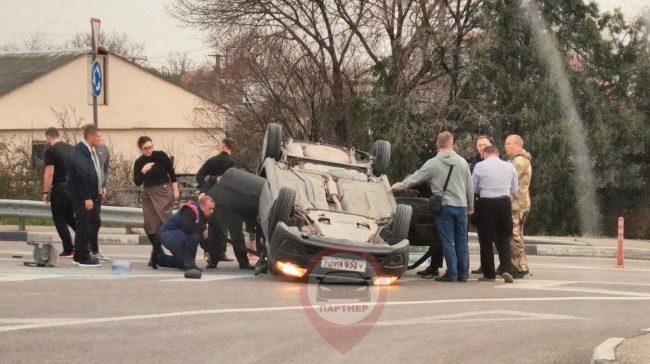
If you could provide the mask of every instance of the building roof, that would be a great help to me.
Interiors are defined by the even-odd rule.
[[[90,50],[86,49],[74,49],[76,50],[32,52],[12,53],[0,53],[0,97],[1,97],[24,85],[32,82],[38,78],[68,63],[81,56],[90,54]],[[152,69],[147,68],[135,63],[128,59],[111,52],[102,47],[98,47],[98,54],[109,55],[119,58],[146,72],[155,76],[167,82],[171,85],[178,87],[185,90],[206,101],[211,102],[205,98],[205,96],[187,87],[171,82]]]
[[[40,52],[12,53],[0,53],[0,96],[7,94],[17,88],[29,83],[42,76],[60,67],[81,56],[88,54],[88,50],[76,50],[74,51]]]

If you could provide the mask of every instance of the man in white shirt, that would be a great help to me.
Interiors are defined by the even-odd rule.
[[[518,184],[516,172],[511,164],[500,159],[498,149],[492,145],[484,149],[483,154],[484,160],[475,166],[472,176],[474,190],[479,196],[476,207],[478,213],[481,217],[478,222],[481,233],[479,237],[481,264],[483,275],[478,281],[494,281],[496,277],[494,262],[493,244],[497,247],[502,273],[501,275],[506,283],[512,283],[510,249],[509,242],[512,232],[511,196],[518,191]]]

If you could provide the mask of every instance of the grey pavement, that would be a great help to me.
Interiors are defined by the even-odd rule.
[[[381,290],[379,303],[369,304],[372,314],[356,322],[344,322],[338,325],[323,319],[322,307],[340,307],[329,303],[316,305],[311,293],[321,290],[319,285],[296,282],[277,276],[254,276],[238,269],[234,263],[222,264],[216,271],[206,271],[202,280],[185,280],[180,271],[169,269],[152,270],[146,266],[149,247],[110,245],[100,247],[104,255],[133,263],[129,276],[112,276],[109,263],[97,268],[79,268],[64,258],[55,268],[32,268],[23,266],[21,261],[30,257],[31,249],[23,242],[1,242],[0,247],[0,351],[4,362],[38,363],[51,362],[72,363],[94,361],[132,363],[221,362],[248,363],[264,361],[269,363],[358,362],[496,363],[584,363],[589,361],[596,346],[610,337],[632,337],[650,325],[647,307],[650,303],[650,261],[628,260],[624,269],[614,268],[615,259],[600,258],[531,256],[529,260],[532,275],[513,284],[477,282],[475,276],[467,283],[441,283],[417,278],[414,271],[409,271],[398,284]],[[472,268],[478,266],[478,255],[471,255]],[[344,343],[349,350],[338,351]],[[197,257],[199,267],[205,264]]]
[[[645,333],[626,339],[619,345],[615,348],[615,354],[616,362],[620,364],[644,364],[650,362],[650,332],[645,332]]]

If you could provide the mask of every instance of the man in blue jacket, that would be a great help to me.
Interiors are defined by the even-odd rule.
[[[206,230],[206,225],[208,220],[213,213],[215,205],[213,198],[207,195],[203,195],[197,203],[187,203],[181,206],[180,210],[175,213],[167,219],[159,229],[158,235],[163,246],[169,250],[172,254],[171,256],[167,255],[162,252],[158,254],[158,266],[177,268],[185,270],[198,269],[195,263],[195,259],[198,247]]]
[[[90,254],[89,247],[97,242],[99,229],[101,223],[100,214],[101,192],[105,176],[102,170],[98,156],[95,149],[101,142],[101,136],[97,127],[93,125],[88,125],[83,128],[84,140],[76,145],[70,155],[70,166],[67,179],[67,190],[72,200],[77,224],[74,244],[75,252],[74,261],[81,266],[100,266],[99,260]]]

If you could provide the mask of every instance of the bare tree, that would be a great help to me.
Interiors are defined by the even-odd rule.
[[[168,54],[166,61],[166,65],[161,66],[161,75],[166,79],[174,83],[181,85],[184,83],[183,76],[187,74],[191,70],[195,68],[192,60],[188,57],[187,53],[176,52],[172,52]]]
[[[46,34],[39,30],[39,31],[32,33],[27,36],[20,42],[11,42],[0,45],[0,51],[7,52],[32,51],[44,51],[49,50],[54,48],[55,46],[47,40]]]
[[[127,59],[132,62],[141,65],[145,64],[148,59],[144,56],[145,44],[146,43],[134,41],[127,33],[119,33],[115,31],[110,32],[100,32],[99,37],[99,45],[111,52],[117,55]],[[67,42],[66,46],[76,48],[90,48],[92,44],[91,34],[86,32],[76,32],[73,36],[71,40]]]
[[[76,144],[79,140],[81,127],[84,123],[83,117],[78,116],[74,107],[70,105],[71,106],[62,106],[59,108],[50,107],[50,110],[57,120],[57,124],[62,135],[62,139],[71,144]]]
[[[193,0],[175,0],[169,11],[186,24],[193,25],[211,32],[214,38],[224,43],[243,34],[262,40],[275,39],[285,40],[294,46],[291,50],[297,53],[298,58],[306,57],[318,71],[328,89],[329,95],[328,111],[338,141],[344,144],[348,143],[348,128],[345,99],[347,89],[344,68],[349,57],[354,34],[337,13],[333,2],[324,0],[316,1],[287,0],[281,1],[215,0],[205,1]],[[363,18],[357,15],[358,22]]]

